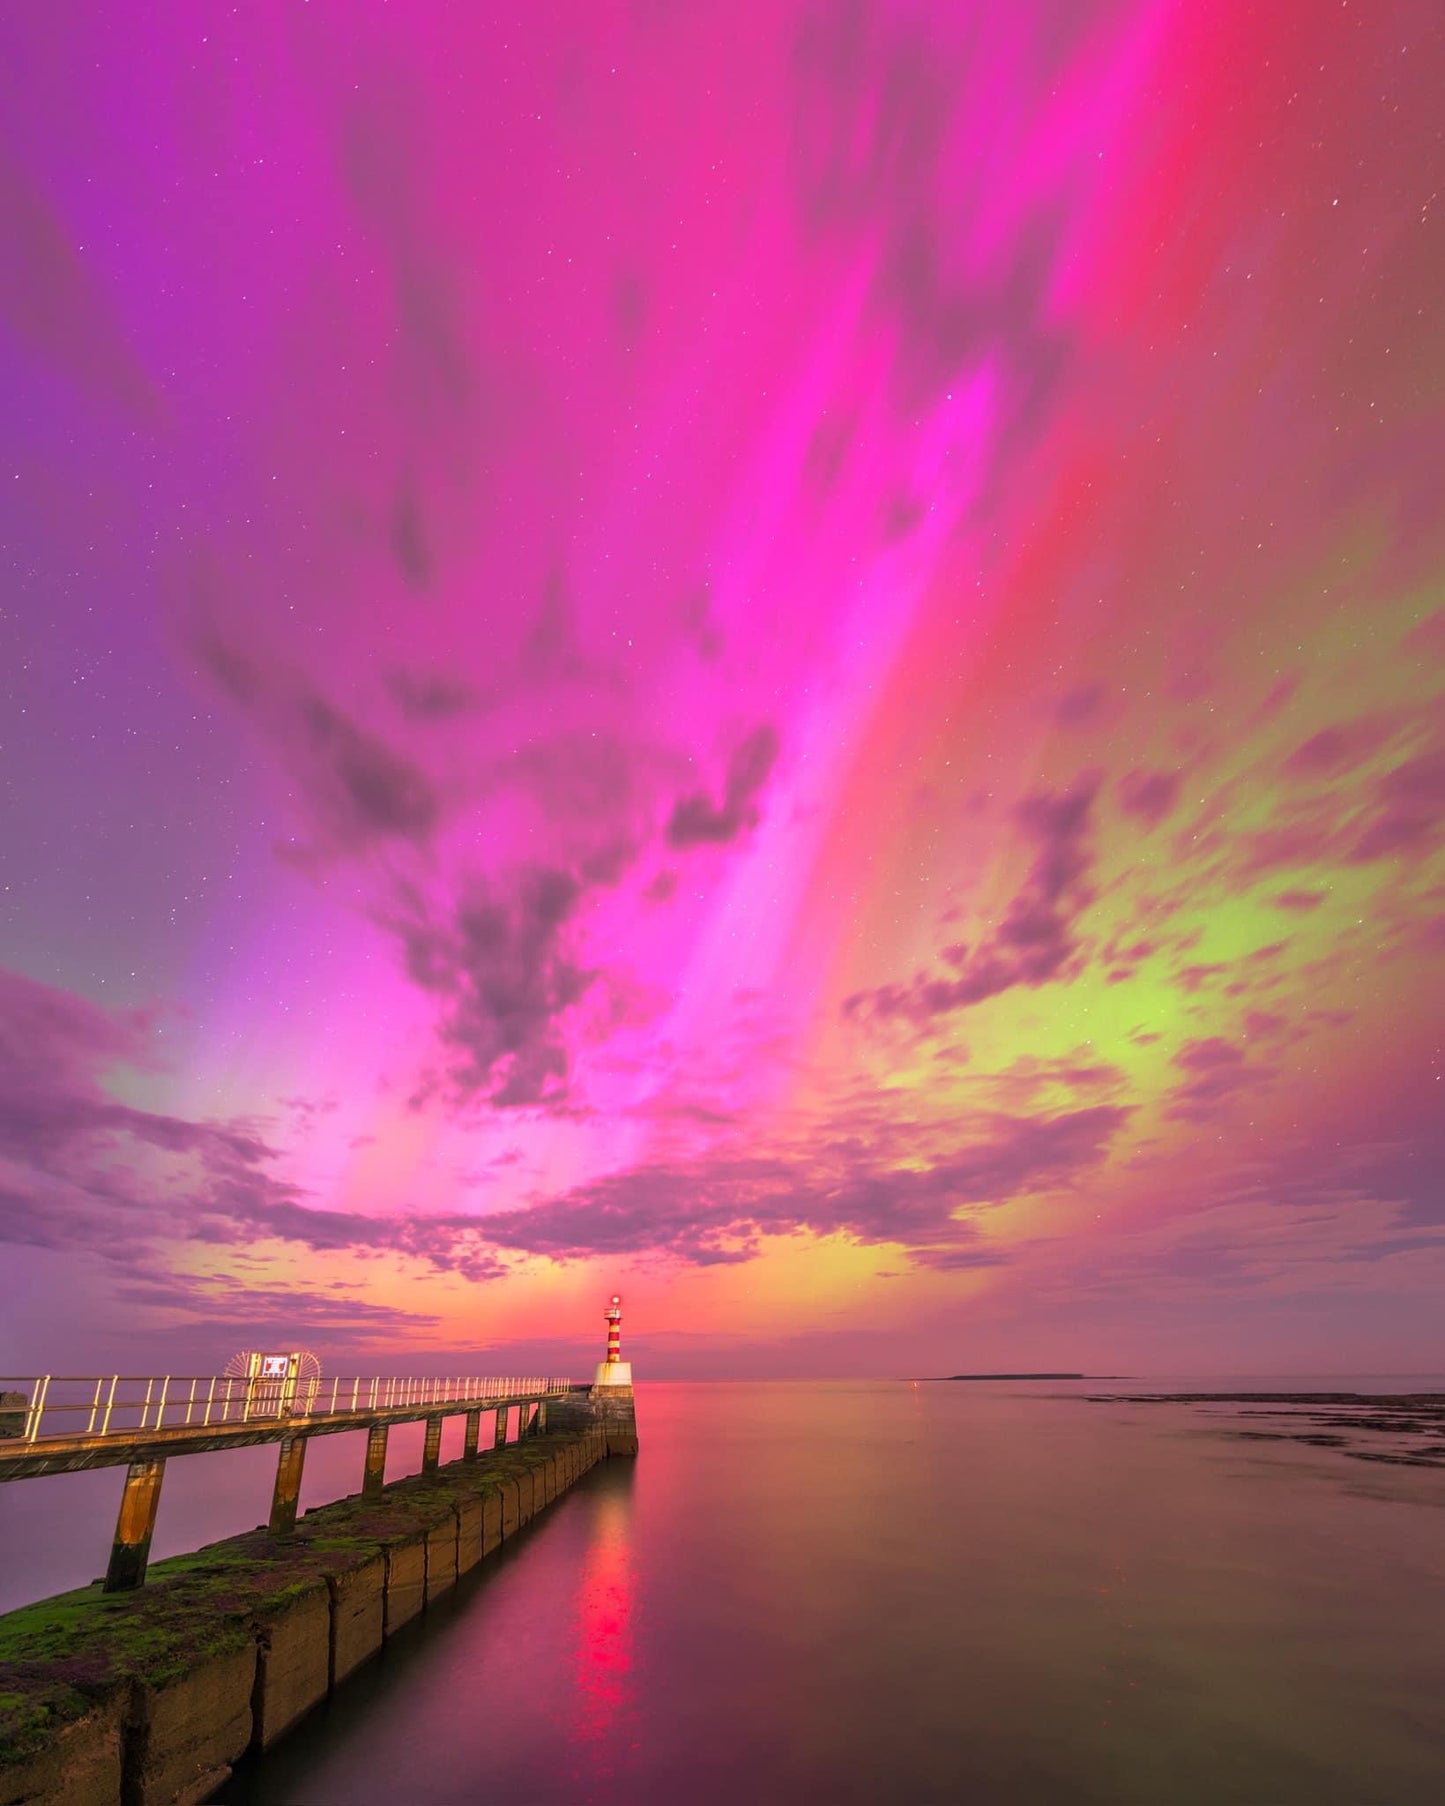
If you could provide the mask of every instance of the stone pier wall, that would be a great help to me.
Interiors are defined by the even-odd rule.
[[[259,1530],[150,1567],[148,1584],[133,1593],[103,1594],[97,1585],[0,1617],[0,1806],[195,1806],[215,1793],[242,1754],[266,1749],[404,1626],[610,1452],[636,1453],[635,1431],[585,1399],[549,1407],[548,1433],[389,1486],[374,1498],[355,1497],[309,1512],[285,1540]]]
[[[607,1385],[577,1386],[571,1392],[548,1401],[548,1422],[556,1426],[580,1431],[596,1427],[602,1429],[608,1454],[616,1455],[637,1455],[638,1449],[634,1389],[630,1384],[625,1386]]]

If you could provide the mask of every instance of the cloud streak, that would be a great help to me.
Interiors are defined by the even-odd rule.
[[[1090,774],[1060,793],[1039,793],[1026,798],[1017,806],[1016,821],[1036,851],[1026,879],[1011,901],[998,928],[974,945],[958,943],[944,949],[943,956],[955,976],[919,976],[907,985],[892,984],[848,997],[845,1012],[863,1020],[888,1021],[899,1017],[919,1026],[1022,986],[1035,988],[1058,978],[1078,948],[1076,922],[1092,898],[1087,882],[1091,860],[1087,839],[1099,778]]]

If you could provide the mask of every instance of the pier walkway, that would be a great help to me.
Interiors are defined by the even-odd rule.
[[[112,1592],[132,1588],[144,1579],[166,1460],[171,1457],[274,1442],[281,1445],[269,1528],[282,1536],[294,1530],[306,1445],[312,1436],[365,1430],[367,1437],[362,1492],[378,1494],[383,1486],[388,1430],[393,1423],[426,1422],[423,1473],[436,1471],[445,1418],[460,1415],[466,1418],[464,1457],[478,1454],[482,1415],[493,1416],[493,1447],[507,1444],[514,1413],[516,1440],[546,1427],[548,1402],[575,1391],[572,1380],[557,1378],[459,1378],[298,1377],[293,1373],[275,1377],[193,1376],[36,1376],[0,1379],[0,1482],[119,1465],[128,1470],[105,1587]]]

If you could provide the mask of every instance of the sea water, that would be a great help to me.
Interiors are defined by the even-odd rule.
[[[1244,1422],[1232,1408],[1086,1403],[1087,1384],[638,1384],[639,1459],[607,1462],[424,1616],[269,1756],[236,1776],[223,1799],[268,1806],[613,1802],[635,1806],[868,1802],[1224,1806],[1440,1806],[1445,1786],[1445,1472],[1365,1463],[1333,1449],[1239,1439]],[[1315,1382],[1337,1390],[1439,1389],[1440,1380]],[[1202,1389],[1301,1387],[1301,1381],[1192,1382]]]

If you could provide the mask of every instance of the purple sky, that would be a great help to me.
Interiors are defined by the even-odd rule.
[[[74,1],[0,22],[0,1367],[210,1371],[239,1345],[307,1345],[344,1370],[578,1367],[594,1356],[606,1294],[626,1294],[628,1345],[653,1373],[852,1373],[1034,1365],[1172,1371],[1438,1369],[1444,1268],[1445,512],[1443,12],[1434,0],[705,5],[103,5]]]

